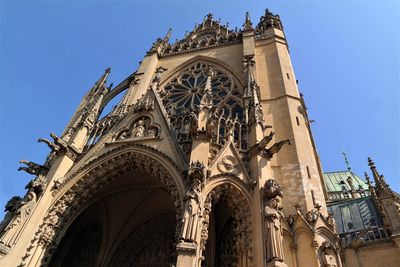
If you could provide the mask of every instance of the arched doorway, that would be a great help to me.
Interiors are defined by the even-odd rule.
[[[203,259],[201,263],[201,267],[220,267],[237,266],[246,267],[251,265],[251,261],[250,252],[251,248],[250,223],[250,208],[247,200],[239,189],[231,184],[227,183],[216,187],[208,194],[205,205],[205,213],[204,217],[209,219],[203,224],[202,235],[202,249]]]
[[[154,176],[142,171],[136,170],[122,175],[105,186],[91,198],[81,212],[70,225],[61,240],[48,266],[166,266],[170,266],[175,260],[175,252],[174,245],[176,234],[176,222],[177,212],[174,199],[166,186],[162,185]]]

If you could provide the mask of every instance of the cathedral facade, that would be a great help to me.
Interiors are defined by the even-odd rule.
[[[370,164],[375,183],[366,184],[350,172],[343,174],[323,174],[313,138],[304,100],[298,89],[288,50],[288,45],[279,16],[267,11],[254,26],[247,13],[241,30],[232,30],[222,25],[210,14],[180,41],[170,44],[170,31],[152,45],[137,70],[115,87],[106,83],[111,70],[107,69],[83,98],[63,133],[38,140],[49,147],[50,153],[43,164],[25,161],[20,169],[33,175],[25,196],[12,198],[6,205],[7,213],[0,227],[0,266],[147,266],[208,267],[231,266],[245,267],[272,266],[307,267],[398,266],[400,259],[400,198],[386,183],[371,160]],[[370,217],[359,211],[359,219],[346,217],[346,207],[353,209],[358,202],[366,203]],[[100,116],[105,106],[121,92],[124,96],[108,115]],[[336,176],[339,180],[329,184]]]

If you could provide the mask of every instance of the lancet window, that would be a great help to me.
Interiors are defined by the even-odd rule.
[[[212,106],[213,118],[215,127],[213,131],[212,142],[221,145],[225,144],[231,134],[238,149],[247,149],[247,128],[245,124],[243,108],[243,95],[242,90],[232,75],[221,70],[220,68],[203,63],[198,63],[189,67],[175,77],[161,90],[160,94],[169,117],[171,125],[175,131],[179,143],[183,146],[184,150],[190,149],[191,139],[191,133],[198,116],[201,100],[204,95],[207,79],[211,79]],[[209,74],[211,68],[213,75]]]

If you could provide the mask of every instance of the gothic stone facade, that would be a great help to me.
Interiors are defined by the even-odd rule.
[[[111,69],[105,72],[84,97],[62,134],[50,134],[51,139],[40,138],[51,150],[44,164],[22,161],[25,166],[20,168],[34,176],[24,197],[14,197],[6,204],[7,213],[0,230],[0,266],[255,266],[337,266],[342,266],[342,257],[350,257],[346,266],[363,266],[353,263],[358,250],[344,254],[340,247],[333,216],[328,214],[323,176],[311,132],[304,101],[298,90],[280,17],[266,10],[259,23],[253,26],[248,13],[242,30],[231,30],[214,20],[211,13],[180,41],[169,44],[170,31],[163,39],[156,40],[136,71],[115,87],[105,85]],[[106,104],[122,91],[125,97],[108,115],[100,119],[100,114]],[[391,242],[392,255],[398,255],[398,248]],[[379,254],[386,258],[386,252],[382,250]],[[390,194],[388,203],[395,198]],[[389,259],[386,266],[393,266]]]

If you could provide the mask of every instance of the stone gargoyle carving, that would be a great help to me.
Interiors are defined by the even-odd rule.
[[[270,134],[266,136],[259,142],[255,144],[249,149],[248,154],[249,159],[251,159],[258,155],[268,160],[272,159],[273,156],[280,151],[282,147],[286,144],[290,145],[291,143],[289,139],[278,142],[274,144],[269,148],[265,148],[272,139],[275,133],[271,132]]]
[[[43,174],[41,175],[46,175],[49,169],[45,166],[32,162],[30,162],[26,160],[20,160],[19,162],[26,165],[28,167],[19,167],[18,170],[19,171],[23,170],[30,174],[34,175],[38,175]]]

